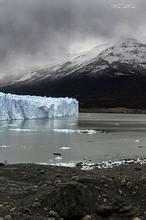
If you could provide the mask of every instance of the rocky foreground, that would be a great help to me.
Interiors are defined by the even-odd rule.
[[[110,169],[96,169],[88,171],[82,171],[79,167],[71,168],[48,166],[29,164],[16,164],[12,165],[5,165],[0,167],[0,220],[10,220],[14,219],[19,220],[75,220],[100,220],[104,219],[115,220],[141,220],[146,219],[146,165],[129,165],[117,167]]]

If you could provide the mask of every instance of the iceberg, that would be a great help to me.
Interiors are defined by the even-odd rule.
[[[77,116],[79,111],[79,107],[78,102],[76,99],[72,98],[55,98],[47,97],[35,96],[23,95],[7,94],[0,92],[0,120],[16,120],[21,119],[19,120],[30,119],[34,119],[51,118],[58,117],[73,116]]]

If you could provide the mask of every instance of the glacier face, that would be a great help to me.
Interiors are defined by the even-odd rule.
[[[78,114],[78,102],[76,99],[70,98],[59,98],[43,97],[37,96],[21,95],[7,94],[0,92],[0,120],[13,120],[22,119],[20,120],[27,119],[32,119],[51,118],[58,117],[73,116],[77,116]]]

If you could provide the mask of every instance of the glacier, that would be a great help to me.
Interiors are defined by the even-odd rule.
[[[73,98],[67,98],[69,97],[63,98],[59,98],[43,97],[39,96],[21,95],[10,94],[10,93],[7,94],[0,92],[0,120],[15,120],[34,119],[51,118],[58,117],[73,116],[77,116],[79,111],[79,105],[77,100]]]

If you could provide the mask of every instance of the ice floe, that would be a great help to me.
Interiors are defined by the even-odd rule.
[[[53,129],[54,132],[61,133],[74,133],[85,134],[83,133],[92,135],[98,133],[94,130],[90,129],[88,130],[87,128],[87,130],[73,129]]]

